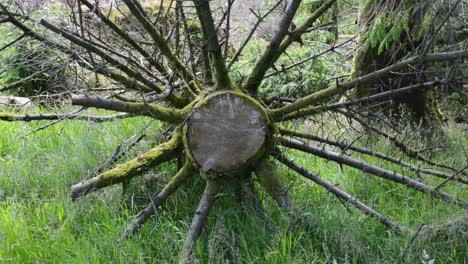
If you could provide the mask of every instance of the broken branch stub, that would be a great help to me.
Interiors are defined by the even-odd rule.
[[[228,173],[243,169],[256,162],[265,153],[269,135],[269,119],[266,112],[261,104],[254,99],[244,94],[233,91],[223,91],[214,93],[200,100],[195,106],[188,119],[185,132],[186,137],[185,140],[187,154],[195,165],[202,171],[210,175],[215,175]]]

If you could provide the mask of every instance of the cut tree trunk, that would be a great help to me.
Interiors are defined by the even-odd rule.
[[[269,139],[269,119],[263,107],[254,99],[242,93],[230,91],[231,92],[217,92],[205,98],[200,99],[195,105],[194,109],[189,116],[185,131],[185,146],[189,156],[195,166],[204,172],[211,175],[230,173],[245,169],[250,165],[253,165],[266,152]]]

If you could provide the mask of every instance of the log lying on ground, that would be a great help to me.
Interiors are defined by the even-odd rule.
[[[127,228],[124,234],[124,239],[135,233],[139,228],[142,225],[153,215],[155,214],[157,208],[165,202],[169,196],[177,190],[193,172],[193,168],[189,162],[186,162],[185,164],[170,181],[152,200],[151,203],[138,213],[134,220]]]
[[[386,170],[353,158],[308,144],[297,140],[284,138],[278,138],[281,145],[315,155],[325,159],[334,161],[340,164],[344,164],[358,169],[364,172],[399,183],[419,191],[430,195],[431,197],[438,198],[445,201],[458,204],[468,209],[468,203],[458,198],[455,198],[444,192],[439,192],[432,187],[392,171]]]
[[[180,150],[180,134],[176,133],[169,141],[158,146],[141,155],[140,156],[125,163],[117,165],[116,167],[90,179],[81,182],[71,187],[72,199],[75,199],[92,191],[99,189],[118,183],[124,182],[145,171],[162,163],[175,158]]]
[[[280,132],[285,135],[308,139],[319,142],[329,145],[335,146],[343,150],[349,150],[357,152],[382,159],[404,167],[408,169],[417,173],[421,173],[435,176],[453,181],[457,181],[468,185],[468,179],[461,177],[454,177],[451,175],[438,171],[414,166],[401,160],[383,153],[352,145],[333,141],[328,139],[323,138],[313,135],[305,133],[282,128],[280,128]]]
[[[394,230],[400,232],[406,229],[402,227],[397,223],[391,220],[386,218],[382,215],[368,206],[349,194],[345,192],[336,186],[329,182],[313,174],[297,164],[282,154],[276,151],[273,156],[288,167],[295,171],[301,175],[313,181],[326,189],[337,197],[351,204],[368,215],[376,219],[389,228]]]

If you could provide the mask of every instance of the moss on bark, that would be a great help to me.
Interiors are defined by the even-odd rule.
[[[84,194],[94,190],[99,189],[118,183],[130,180],[135,176],[141,174],[149,169],[174,158],[180,151],[180,147],[181,135],[178,129],[173,136],[168,142],[164,143],[133,159],[125,163],[117,165],[116,167],[101,174],[93,178],[84,181],[71,187],[72,193],[72,197],[76,198]]]
[[[14,121],[20,117],[16,114],[4,112],[0,112],[0,120],[7,121]]]

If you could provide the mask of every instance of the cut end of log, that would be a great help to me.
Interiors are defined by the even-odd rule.
[[[240,93],[232,92],[221,92],[209,96],[197,105],[189,116],[186,129],[186,147],[187,151],[195,165],[205,172],[210,174],[225,173],[239,169],[257,160],[263,151],[267,139],[268,131],[268,118],[266,113],[262,106],[252,98]]]

